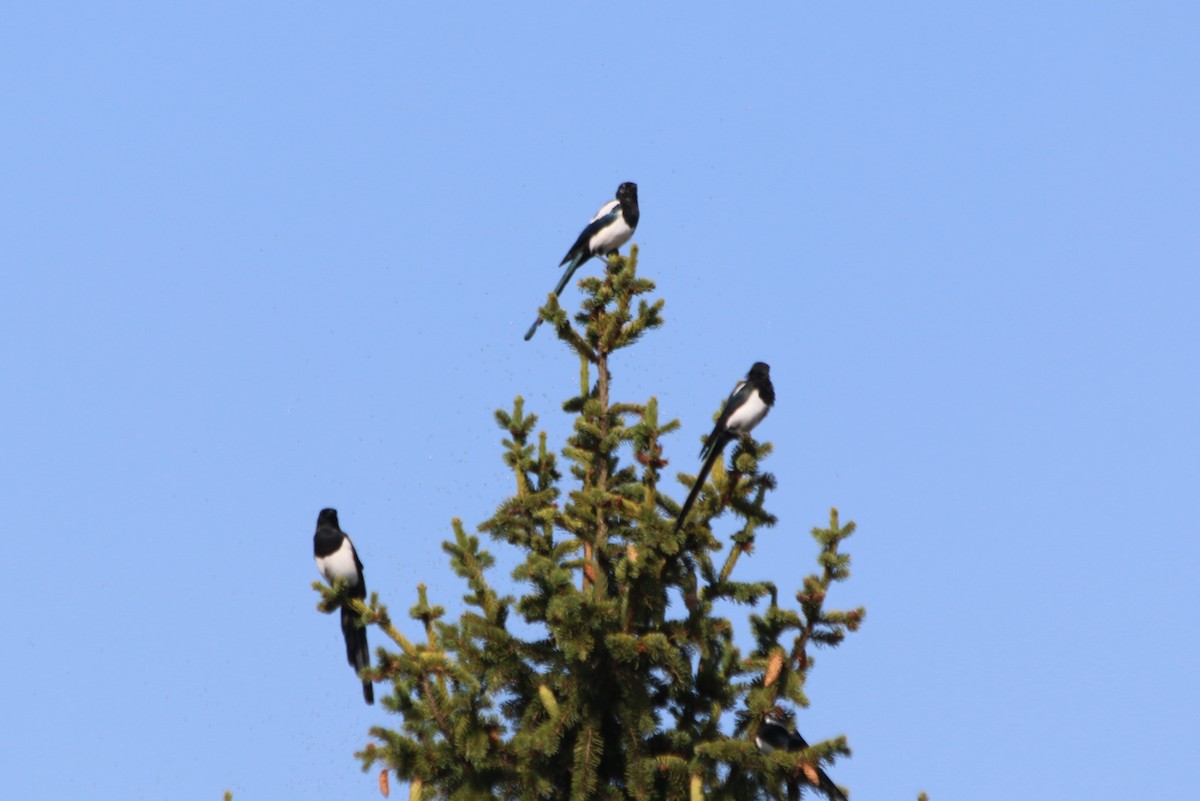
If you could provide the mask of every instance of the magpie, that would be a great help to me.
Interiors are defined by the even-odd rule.
[[[314,538],[314,557],[321,576],[332,586],[338,579],[349,585],[351,598],[365,599],[366,593],[362,564],[348,535],[340,529],[336,509],[326,508],[320,511]],[[344,637],[348,661],[356,673],[370,666],[370,659],[366,629],[358,624],[358,615],[344,604],[340,611],[342,632]],[[363,679],[362,684],[364,698],[367,704],[374,704],[373,686],[370,680]]]
[[[631,238],[638,224],[639,214],[636,183],[624,182],[616,189],[616,198],[603,205],[579,235],[576,241],[558,266],[566,265],[566,269],[554,292],[559,296],[577,269],[594,255],[603,258],[616,251]],[[533,337],[542,320],[539,315],[524,337],[527,342]]]
[[[809,748],[808,744],[802,736],[791,728],[787,716],[780,707],[774,707],[765,714],[755,737],[755,743],[761,754],[768,755],[779,750],[785,750],[789,752],[796,752]],[[847,801],[846,796],[819,766],[812,765],[820,782],[814,782],[831,798]]]
[[[692,505],[700,492],[715,461],[729,442],[741,436],[747,435],[766,415],[775,402],[775,392],[769,376],[769,366],[762,362],[755,362],[745,379],[738,382],[727,400],[711,434],[705,440],[700,455],[704,462],[676,521],[675,532],[682,526]]]

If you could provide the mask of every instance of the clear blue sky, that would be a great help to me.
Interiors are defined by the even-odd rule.
[[[362,703],[333,619],[316,613],[310,540],[318,509],[336,505],[366,564],[368,582],[401,618],[420,580],[453,609],[462,593],[440,549],[454,515],[476,524],[511,490],[491,412],[522,393],[557,443],[569,429],[558,403],[576,387],[577,364],[544,328],[531,344],[521,339],[575,234],[624,179],[641,187],[641,271],[658,282],[668,324],[615,364],[615,395],[635,402],[653,395],[684,427],[668,444],[669,472],[690,471],[712,412],[755,359],[771,363],[779,402],[758,433],[775,444],[777,526],[744,574],[799,584],[816,550],[807,532],[835,506],[856,522],[854,575],[832,602],[869,607],[866,627],[815,667],[800,729],[812,739],[847,733],[855,754],[830,771],[860,799],[938,799],[1185,798],[1195,793],[1200,487],[1200,8],[1194,2],[826,3],[555,6],[535,12],[508,5],[271,3],[191,5],[115,2],[14,5],[0,26],[1,495],[8,519],[2,739],[6,797],[61,799],[280,799],[379,798],[351,755],[371,727],[400,721]]]

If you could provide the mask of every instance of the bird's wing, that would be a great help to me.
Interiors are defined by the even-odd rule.
[[[350,549],[355,565],[357,573],[356,580],[356,585],[353,592],[354,597],[366,599],[366,594],[365,581],[362,562],[359,558],[350,538],[346,535],[346,542]]]
[[[593,255],[590,248],[590,241],[595,234],[616,220],[621,212],[619,201],[614,199],[605,204],[597,213],[579,235],[560,263],[560,267],[567,266],[554,291],[555,296],[560,295],[576,270]],[[532,338],[542,321],[539,315],[523,338],[527,341]]]
[[[620,212],[620,201],[614,199],[604,204],[592,218],[590,223],[595,223],[604,218],[614,219]]]
[[[576,267],[591,256],[589,245],[591,239],[598,232],[615,221],[620,216],[620,205],[618,201],[614,200],[604,205],[582,231],[573,245],[560,263],[560,267],[579,258],[578,264],[572,265]]]
[[[711,434],[706,439],[702,448],[701,454],[702,458],[716,445],[721,435],[726,430],[731,415],[746,401],[752,389],[745,380],[738,382],[728,398],[717,421]]]
[[[762,397],[761,391],[755,386],[750,386],[738,406],[733,409],[725,421],[726,430],[732,435],[742,435],[751,431],[767,414],[769,407]]]
[[[754,388],[745,380],[741,380],[736,384],[727,401],[718,420],[718,426],[723,427],[727,424],[730,417],[746,400],[750,395]]]
[[[702,488],[715,461],[720,455],[727,443],[732,437],[726,429],[731,415],[745,403],[753,389],[744,380],[738,382],[728,399],[710,435],[706,438],[701,450],[702,467],[677,519],[675,531],[681,527],[692,505]]]

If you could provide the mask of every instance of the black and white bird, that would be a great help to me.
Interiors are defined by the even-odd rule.
[[[624,182],[617,189],[615,199],[603,205],[580,234],[574,244],[560,263],[560,267],[566,264],[566,269],[554,292],[558,297],[577,269],[593,256],[605,258],[629,241],[636,229],[639,219],[639,212],[636,183]],[[539,315],[524,337],[527,342],[533,337],[542,320]]]
[[[782,750],[797,752],[809,748],[808,744],[803,737],[792,728],[786,715],[780,707],[774,707],[765,714],[755,737],[755,743],[760,753],[767,755]],[[818,779],[817,786],[830,797],[842,801],[848,801],[845,795],[820,767],[812,765]]]
[[[365,599],[366,591],[362,564],[348,535],[340,529],[337,510],[330,508],[320,510],[314,540],[314,556],[319,573],[332,586],[338,579],[349,585],[349,593],[352,598]],[[366,629],[358,624],[358,615],[345,605],[340,611],[342,633],[345,641],[347,660],[357,673],[370,665],[370,657]],[[374,703],[373,684],[365,678],[362,682],[364,699],[369,705]]]
[[[767,414],[775,402],[775,392],[769,376],[769,366],[762,362],[755,362],[744,380],[738,382],[726,402],[713,430],[704,443],[700,454],[704,462],[678,517],[675,527],[676,532],[682,526],[692,505],[703,487],[714,463],[729,442],[739,437],[747,435]]]

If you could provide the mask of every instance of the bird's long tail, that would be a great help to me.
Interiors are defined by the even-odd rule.
[[[821,768],[817,767],[816,771],[820,780],[820,789],[831,799],[835,801],[849,801],[840,789]]]
[[[348,608],[343,607],[341,611],[341,626],[347,650],[347,660],[356,673],[370,666],[370,656],[366,628],[358,625],[358,615]],[[373,685],[370,680],[362,680],[364,701],[368,704],[373,704],[374,700]]]
[[[693,504],[706,482],[707,478],[716,459],[720,457],[728,441],[728,437],[721,435],[721,439],[712,447],[703,463],[700,471],[678,516],[674,530],[678,531],[683,524]]]
[[[560,296],[573,275],[578,269],[590,256],[581,254],[572,259],[567,265],[562,277],[554,290],[555,296]]]
[[[814,764],[810,765],[816,773],[819,780],[818,787],[826,796],[834,801],[848,801],[845,795],[822,768]],[[797,732],[792,732],[791,737],[792,741],[789,746],[789,750],[808,749],[810,744]]]
[[[575,256],[568,264],[559,282],[554,291],[555,297],[560,296],[573,275],[580,266],[587,260],[588,256]],[[540,315],[535,320],[525,335],[524,340],[529,341],[534,335],[542,322]]]
[[[541,324],[543,320],[539,316],[534,322],[529,329],[525,335],[524,338],[525,341],[529,341],[534,335],[536,331]]]

